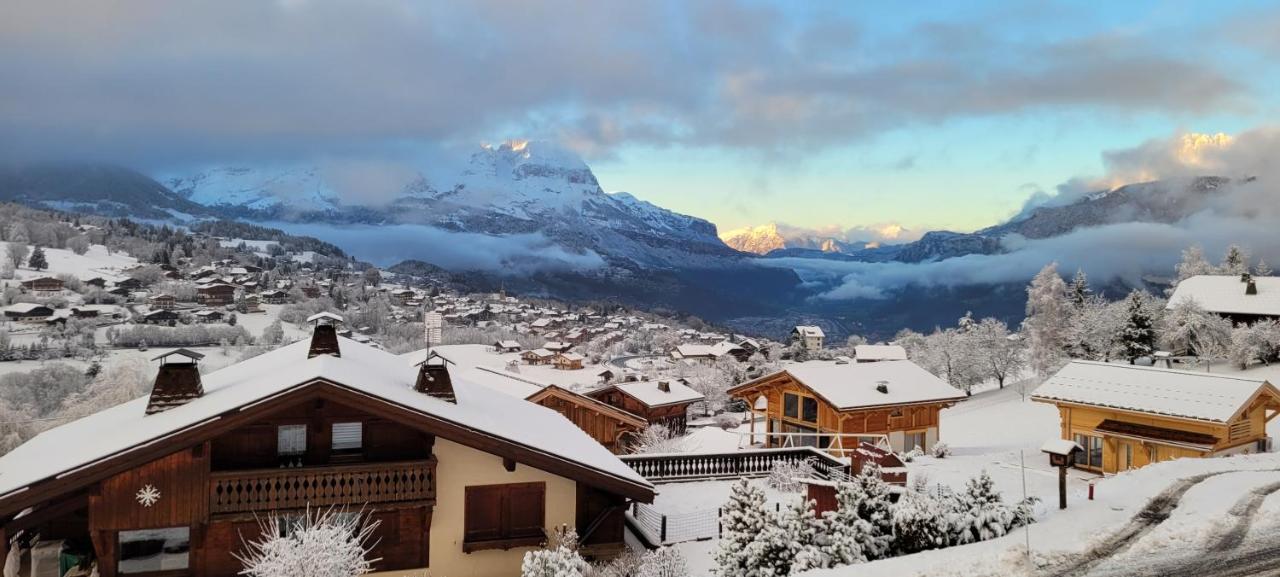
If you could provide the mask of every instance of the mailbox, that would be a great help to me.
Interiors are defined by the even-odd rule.
[[[1076,456],[1083,452],[1083,448],[1073,441],[1064,439],[1054,439],[1046,442],[1040,450],[1050,456],[1050,465],[1059,468],[1059,499],[1060,509],[1065,509],[1067,505],[1066,483],[1067,469],[1075,464]]]

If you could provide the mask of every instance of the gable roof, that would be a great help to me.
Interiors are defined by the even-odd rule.
[[[1276,389],[1263,379],[1209,373],[1077,360],[1070,363],[1034,391],[1031,399],[1043,402],[1064,402],[1221,423],[1229,422],[1260,392],[1267,388],[1275,396]]]
[[[793,328],[792,334],[798,334],[807,337],[824,337],[825,335],[823,331],[819,326],[809,325],[798,325]]]
[[[417,373],[408,360],[349,339],[340,339],[343,355],[306,357],[310,344],[306,339],[203,376],[204,395],[183,405],[146,416],[147,396],[94,414],[44,432],[0,458],[0,505],[4,499],[43,481],[54,479],[145,447],[165,442],[166,438],[228,418],[271,399],[316,386],[332,385],[351,394],[440,423],[446,429],[465,433],[563,466],[563,476],[580,479],[606,478],[619,492],[639,499],[652,498],[653,486],[568,420],[551,410],[462,379],[453,380],[458,403],[449,403],[413,390]],[[466,440],[442,436],[466,444]]]
[[[821,361],[812,361],[790,365],[780,371],[760,377],[729,389],[730,395],[746,391],[785,375],[817,394],[839,411],[893,405],[959,401],[966,395],[909,360],[866,363],[841,363]],[[883,384],[885,391],[881,392],[878,387]]]
[[[636,381],[614,384],[590,391],[586,393],[594,397],[608,390],[617,390],[633,398],[651,408],[696,402],[705,399],[704,395],[682,383],[675,380],[663,380],[669,384],[670,393],[659,389],[659,381]]]
[[[647,421],[641,417],[588,396],[571,391],[555,385],[549,385],[544,388],[528,396],[526,400],[536,403],[548,397],[558,397],[586,407],[642,429],[647,425]]]
[[[1253,277],[1258,294],[1250,295],[1246,294],[1246,283],[1242,282],[1240,275],[1198,275],[1180,281],[1168,301],[1167,307],[1172,308],[1188,300],[1194,301],[1202,308],[1207,311],[1220,314],[1242,314],[1272,316],[1280,316],[1280,277]]]

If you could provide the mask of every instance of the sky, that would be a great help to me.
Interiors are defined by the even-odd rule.
[[[628,2],[582,0],[438,2],[391,1],[327,2],[302,0],[122,1],[8,0],[0,13],[0,161],[81,160],[114,162],[159,175],[221,164],[315,161],[323,157],[381,161],[510,138],[553,139],[582,153],[607,191],[626,191],[670,209],[707,218],[724,230],[776,221],[796,227],[863,230],[897,223],[907,237],[931,229],[972,230],[1010,218],[1027,202],[1087,183],[1105,182],[1124,152],[1178,140],[1181,133],[1240,134],[1266,127],[1280,109],[1280,7],[1267,2],[768,2],[731,0]]]

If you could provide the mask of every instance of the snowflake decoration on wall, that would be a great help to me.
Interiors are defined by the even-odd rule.
[[[161,495],[160,491],[155,487],[153,485],[147,484],[138,491],[135,497],[138,502],[145,507],[151,507],[160,499]]]

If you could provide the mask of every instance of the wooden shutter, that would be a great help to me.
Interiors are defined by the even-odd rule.
[[[464,540],[470,542],[503,539],[503,499],[505,491],[502,485],[465,487],[465,507]]]
[[[544,508],[545,488],[544,483],[524,483],[526,484],[509,485],[507,492],[507,512],[508,516],[507,537],[521,537],[542,535],[545,524],[544,520],[545,506]]]
[[[332,443],[331,448],[335,451],[356,451],[362,448],[363,440],[363,429],[362,422],[343,422],[333,423],[332,428]]]
[[[545,484],[541,482],[465,487],[464,541],[473,543],[527,537],[539,537],[543,535],[545,523]]]

